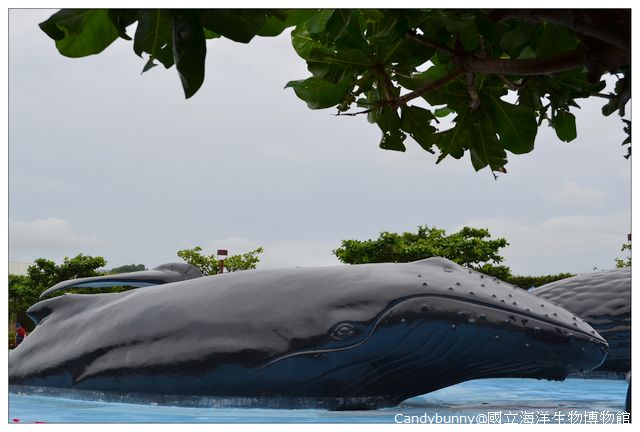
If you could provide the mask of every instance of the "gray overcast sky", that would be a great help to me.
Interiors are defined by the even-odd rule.
[[[533,154],[509,157],[508,172],[495,181],[488,170],[474,172],[467,154],[462,160],[447,159],[441,165],[409,139],[406,154],[378,149],[379,131],[364,118],[335,118],[332,110],[310,111],[285,83],[310,75],[291,47],[288,32],[276,38],[258,38],[247,46],[224,40],[209,40],[205,84],[191,100],[184,100],[175,69],[155,68],[140,76],[145,61],[134,54],[131,43],[120,39],[98,56],[73,60],[59,55],[52,41],[36,26],[52,13],[44,10],[10,10],[9,19],[9,260],[27,262],[39,257],[60,260],[80,253],[105,256],[109,267],[139,262],[149,267],[178,260],[176,250],[201,245],[208,252],[227,247],[233,255],[262,245],[265,249],[259,268],[338,264],[331,252],[344,238],[373,239],[382,231],[414,231],[421,223],[455,231],[465,225],[490,228],[493,236],[505,236],[511,244],[502,252],[515,274],[536,274],[611,268],[630,229],[630,162],[624,159],[622,124],[616,115],[606,118],[599,113],[603,100],[581,101],[583,109],[577,110],[578,140],[562,144],[548,127],[540,129]]]

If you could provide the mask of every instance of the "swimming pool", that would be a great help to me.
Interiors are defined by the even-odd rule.
[[[541,380],[504,378],[469,381],[408,400],[396,407],[370,411],[343,411],[335,412],[311,409],[299,410],[183,407],[128,403],[119,403],[9,393],[9,422],[32,423],[36,422],[55,423],[410,423],[583,423],[615,423],[625,419],[622,415],[628,383],[624,380],[586,379],[568,379],[562,382]]]

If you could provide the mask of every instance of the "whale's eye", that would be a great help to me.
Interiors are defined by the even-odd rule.
[[[335,340],[344,340],[349,339],[359,334],[359,330],[351,323],[347,322],[343,322],[335,325],[330,333],[331,338]]]

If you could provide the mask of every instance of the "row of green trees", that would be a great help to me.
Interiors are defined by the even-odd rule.
[[[27,275],[9,275],[8,291],[9,301],[9,315],[11,323],[19,322],[29,331],[32,327],[31,321],[26,315],[26,310],[37,301],[43,291],[61,281],[76,278],[96,276],[101,274],[98,270],[106,265],[106,261],[102,256],[94,257],[80,254],[72,258],[65,257],[59,266],[53,261],[43,258],[36,259],[33,265],[28,268]]]
[[[43,258],[36,259],[33,265],[28,268],[27,275],[9,275],[8,288],[10,330],[16,322],[20,322],[29,332],[34,327],[26,313],[27,309],[39,300],[41,293],[50,287],[60,282],[71,279],[146,270],[145,264],[131,264],[113,268],[105,271],[99,271],[106,266],[107,262],[103,257],[99,256],[94,257],[80,254],[72,258],[65,257],[59,266],[54,261]],[[204,275],[218,274],[218,261],[215,255],[202,255],[202,247],[197,247],[178,251],[177,255],[186,262],[201,269]],[[230,256],[225,259],[224,267],[226,272],[255,269],[259,261],[259,255],[264,249],[260,247],[247,253]],[[121,292],[132,288],[126,287],[113,287],[99,290],[102,292]],[[79,288],[66,291],[77,293],[95,293],[96,289],[88,288]],[[51,296],[62,295],[62,291]]]
[[[514,275],[508,266],[501,264],[505,261],[499,250],[509,245],[505,238],[492,239],[488,229],[481,228],[463,227],[460,231],[447,235],[445,230],[434,227],[424,226],[419,226],[417,233],[406,232],[400,234],[382,231],[377,239],[362,240],[343,240],[341,246],[333,251],[342,263],[355,264],[393,262],[409,262],[436,256],[445,257],[459,264],[479,271],[526,289],[543,285],[547,283],[573,276],[570,272],[551,275],[533,276],[524,276]]]
[[[200,269],[204,275],[213,275],[218,274],[220,269],[219,264],[219,258],[214,254],[207,255],[203,253],[200,245],[190,249],[178,250],[177,255],[187,263]],[[243,254],[229,256],[224,259],[224,268],[226,272],[233,272],[245,270],[255,269],[259,261],[259,256],[264,250],[261,246],[254,250]]]
[[[569,273],[535,276],[514,275],[509,267],[503,264],[504,258],[499,251],[509,245],[505,238],[492,238],[488,229],[464,227],[458,232],[447,234],[445,230],[427,226],[419,226],[417,232],[394,233],[382,231],[377,239],[361,240],[350,239],[342,241],[341,246],[332,251],[342,263],[355,264],[393,262],[409,262],[436,256],[442,256],[462,265],[495,277],[525,289],[573,276]],[[10,320],[12,324],[18,321],[29,330],[32,324],[24,312],[37,301],[43,291],[61,281],[77,278],[146,270],[144,264],[133,264],[117,267],[107,271],[99,271],[106,266],[106,260],[101,256],[94,257],[80,254],[72,258],[65,257],[61,264],[42,258],[37,259],[24,276],[10,274],[8,287]],[[201,270],[204,275],[214,275],[219,273],[219,259],[213,254],[207,255],[199,245],[193,248],[176,251],[179,258]],[[260,261],[259,255],[265,251],[261,246],[252,251],[227,257],[224,262],[225,272],[231,272],[254,269]],[[616,267],[626,267],[631,265],[631,256],[623,259],[615,258]],[[120,292],[130,288],[124,287],[114,287],[100,292]],[[71,290],[77,293],[90,293],[96,290],[86,288]],[[622,245],[622,251],[631,251],[631,242]]]
[[[623,258],[615,258],[616,268],[632,267],[631,266],[631,243],[630,241],[628,242],[623,244],[621,248],[622,253],[623,252],[628,251],[629,255],[627,257]]]

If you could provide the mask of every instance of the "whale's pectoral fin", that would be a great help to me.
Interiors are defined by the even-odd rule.
[[[170,264],[164,264],[152,270],[139,271],[112,275],[108,275],[93,277],[80,278],[63,281],[51,287],[43,292],[40,296],[41,299],[54,292],[76,288],[106,288],[122,286],[135,288],[163,284],[191,279],[203,276],[202,272],[195,267],[184,263],[172,263]]]
[[[49,300],[45,301],[39,302],[33,305],[27,310],[26,314],[33,322],[36,325],[44,318],[50,314],[53,310],[52,306],[49,302]]]
[[[88,310],[95,302],[95,296],[79,295],[64,295],[40,301],[34,304],[26,311],[26,315],[37,325],[46,318],[55,312],[72,306],[76,310]]]

